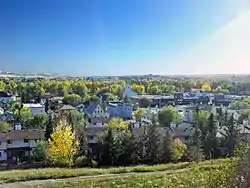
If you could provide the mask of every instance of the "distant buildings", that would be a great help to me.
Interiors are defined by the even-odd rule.
[[[132,118],[132,114],[133,108],[131,105],[122,103],[123,102],[117,101],[119,102],[110,102],[107,107],[107,112],[109,113],[110,117],[120,117],[126,119],[130,119]]]
[[[29,160],[32,155],[33,155],[33,151],[36,146],[37,141],[44,138],[44,135],[43,130],[21,130],[21,125],[16,125],[15,130],[13,130],[9,132],[1,132],[0,135],[0,161],[6,161],[8,160],[13,161],[18,158],[21,161]]]
[[[16,97],[15,96],[10,94],[5,91],[0,91],[0,102],[6,104],[12,101],[15,101],[16,99]]]
[[[123,98],[128,97],[129,98],[138,96],[138,94],[131,89],[131,85],[127,84],[126,85],[124,88],[123,93]]]
[[[26,103],[24,104],[23,105],[24,108],[28,108],[30,111],[32,117],[36,116],[37,115],[45,114],[45,109],[43,105],[41,104]]]

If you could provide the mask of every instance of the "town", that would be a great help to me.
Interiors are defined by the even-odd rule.
[[[219,83],[203,79],[195,80],[191,78],[186,80],[180,79],[152,80],[130,80],[131,85],[123,80],[107,80],[103,81],[78,79],[52,79],[22,78],[22,80],[14,78],[2,78],[0,83],[1,119],[0,125],[1,135],[0,161],[6,164],[6,168],[22,168],[27,162],[38,163],[48,159],[41,157],[46,155],[39,152],[36,148],[40,147],[51,138],[58,123],[65,119],[75,129],[76,139],[79,139],[80,150],[78,158],[85,157],[93,162],[82,161],[79,165],[92,166],[92,162],[98,165],[119,165],[144,163],[149,164],[160,163],[161,159],[151,159],[147,162],[142,160],[112,161],[103,159],[103,148],[106,143],[100,136],[105,134],[111,127],[116,128],[129,127],[135,137],[139,137],[147,135],[144,131],[149,127],[156,126],[156,131],[154,136],[158,136],[159,142],[168,135],[168,139],[177,140],[187,149],[175,160],[201,160],[233,155],[233,150],[236,145],[236,137],[245,140],[250,140],[250,99],[245,95],[228,94],[233,92],[235,88],[225,81],[220,81],[221,85],[214,88],[209,84],[215,85]],[[203,141],[202,146],[197,146],[196,139]],[[197,130],[201,131],[201,136],[196,135]],[[232,139],[230,143],[223,143],[228,139]],[[166,162],[171,160],[171,156],[167,156]],[[63,166],[73,165],[66,162]],[[205,139],[210,134],[210,140]],[[217,145],[211,145],[215,140]],[[60,147],[62,143],[55,143]],[[192,86],[191,81],[196,82]],[[227,126],[233,126],[232,130]],[[198,153],[198,157],[192,158]],[[163,134],[162,138],[158,133]],[[204,151],[199,152],[200,148]]]

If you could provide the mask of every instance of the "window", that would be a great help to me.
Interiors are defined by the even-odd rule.
[[[8,144],[12,144],[12,141],[10,140],[7,141]]]
[[[0,157],[2,157],[2,152],[0,152]]]
[[[0,144],[1,146],[1,141]]]
[[[24,143],[28,143],[29,142],[28,139],[24,139]]]

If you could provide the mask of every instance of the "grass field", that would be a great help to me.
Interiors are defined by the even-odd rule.
[[[77,188],[81,187],[88,188],[106,188],[104,187],[111,188],[128,188],[126,187],[133,188],[154,188],[158,187],[171,188],[187,188],[204,187],[208,187],[208,185],[212,185],[211,182],[212,181],[211,176],[212,175],[223,168],[223,165],[213,164],[215,165],[205,165],[201,168],[197,167],[193,167],[187,170],[182,172],[176,171],[172,171],[164,173],[146,175],[142,173],[143,174],[132,175],[117,177],[106,177],[96,178],[82,179],[68,180],[61,182],[47,184],[36,186],[31,186],[34,188]],[[218,187],[218,184],[213,187]],[[24,188],[30,188],[28,186]]]
[[[67,178],[83,176],[97,175],[104,174],[121,174],[135,172],[135,173],[144,172],[152,172],[169,171],[173,172],[179,169],[192,169],[197,168],[201,169],[206,170],[206,168],[210,169],[214,167],[218,168],[223,165],[228,163],[232,159],[219,159],[211,161],[205,161],[197,163],[192,163],[194,162],[188,163],[189,162],[173,164],[172,163],[166,164],[148,166],[144,165],[129,167],[106,168],[100,169],[102,168],[80,168],[76,169],[60,168],[46,168],[42,169],[20,170],[16,170],[0,172],[0,179],[1,183],[8,183],[22,181],[35,180],[56,179],[63,178]]]

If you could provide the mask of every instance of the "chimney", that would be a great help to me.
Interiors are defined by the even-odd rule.
[[[14,126],[14,130],[21,130],[22,128],[21,124],[19,123],[18,123]]]

